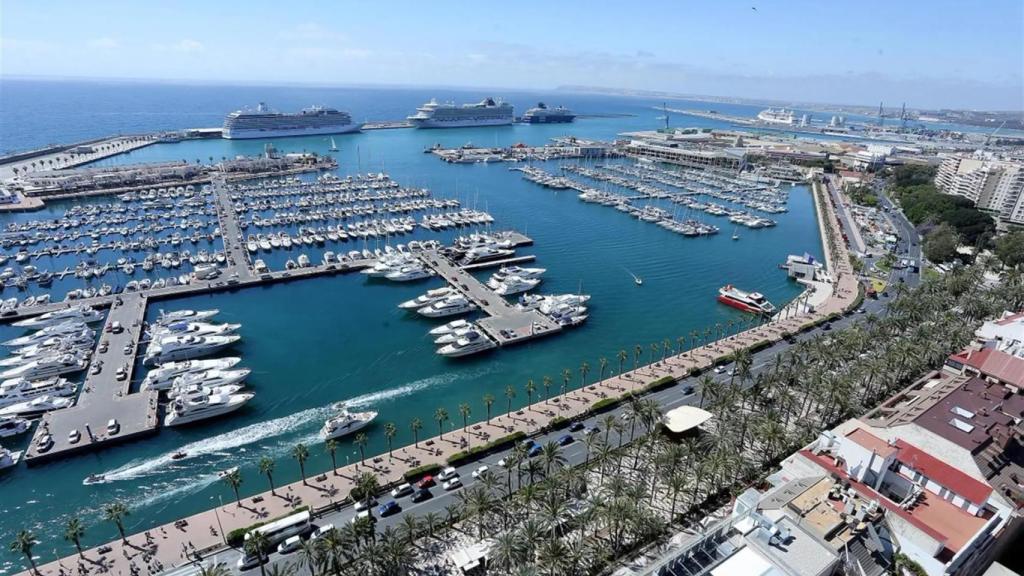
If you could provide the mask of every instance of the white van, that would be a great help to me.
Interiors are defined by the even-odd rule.
[[[438,479],[443,482],[455,477],[459,475],[457,471],[454,467],[447,467],[438,475]]]
[[[287,554],[296,551],[301,547],[302,539],[300,536],[296,535],[288,538],[278,546],[277,551],[280,554]]]

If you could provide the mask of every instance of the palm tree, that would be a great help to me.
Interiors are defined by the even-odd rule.
[[[316,570],[324,561],[322,550],[318,541],[310,539],[301,541],[297,556],[297,561],[300,566],[304,566],[309,570],[310,576],[317,576]]]
[[[198,576],[231,576],[231,572],[225,563],[216,561],[207,565],[200,565],[198,572]]]
[[[389,459],[392,455],[393,450],[392,447],[393,439],[397,434],[397,426],[393,423],[389,422],[384,425],[384,432],[388,443],[388,447]]]
[[[590,371],[590,367],[588,362],[585,361],[581,363],[579,370],[581,375],[581,388],[585,388],[587,384],[587,377]]]
[[[241,508],[239,490],[243,482],[240,470],[235,468],[223,474],[222,479],[224,483],[230,486],[234,493],[236,500],[236,505]]]
[[[532,394],[536,391],[536,387],[533,380],[529,379],[526,385],[525,390],[528,396],[528,408],[532,410]]]
[[[292,450],[292,457],[297,461],[300,468],[300,473],[304,486],[306,483],[306,476],[304,466],[309,456],[309,449],[302,443],[297,443]]]
[[[507,400],[507,415],[510,415],[512,410],[512,401],[516,396],[516,392],[514,387],[510,384],[505,387],[505,396]]]
[[[487,393],[483,397],[483,401],[485,405],[487,416],[486,421],[488,425],[490,423],[492,406],[495,401],[494,395]]]
[[[266,534],[257,530],[255,530],[248,533],[248,538],[245,539],[243,549],[246,555],[256,557],[258,561],[262,575],[266,576],[264,564],[266,558],[265,554],[270,544]]]
[[[444,426],[445,422],[449,419],[449,415],[446,409],[442,407],[436,409],[434,416],[434,418],[438,425],[439,429],[439,437],[443,440]]]
[[[552,467],[560,468],[566,464],[567,460],[561,451],[561,447],[554,441],[547,441],[542,447],[542,451],[540,455],[545,467],[545,476],[550,477]]]
[[[355,479],[353,492],[355,492],[358,499],[364,500],[368,505],[379,490],[379,483],[377,477],[372,472],[364,471],[358,474]]]
[[[123,542],[127,543],[123,525],[124,519],[131,514],[127,506],[121,502],[115,501],[105,506],[103,510],[104,514],[104,519],[108,521],[113,522],[116,526]]]
[[[602,356],[597,362],[598,367],[601,369],[601,380],[604,381],[604,374],[607,369],[608,371],[608,359]]]
[[[562,372],[562,378],[561,395],[563,396],[566,394],[567,388],[572,376],[572,371],[566,367]]]
[[[364,463],[365,459],[365,447],[368,442],[368,437],[365,433],[361,432],[355,436],[354,440],[354,444],[358,447],[360,454],[360,464]]]
[[[85,530],[80,518],[76,516],[68,519],[65,524],[64,539],[74,544],[80,557],[84,557],[81,545],[81,540],[84,536]]]
[[[32,532],[24,529],[19,531],[14,540],[10,543],[9,547],[12,552],[23,554],[27,559],[31,567],[32,572],[39,573],[32,554],[32,548],[37,544],[37,540]]]
[[[618,373],[620,376],[623,372],[623,366],[624,362],[629,358],[628,354],[625,349],[621,349],[617,355],[618,363]]]
[[[547,404],[550,398],[550,394],[549,390],[552,383],[552,380],[550,376],[545,375],[542,380],[542,382],[545,392],[545,403]]]
[[[421,418],[414,418],[410,423],[410,428],[414,436],[414,446],[418,449],[418,434],[423,426]]]
[[[271,490],[271,494],[275,494],[275,488],[273,478],[275,463],[273,459],[267,456],[262,456],[258,462],[258,468],[259,472],[267,477]]]
[[[324,446],[325,450],[329,455],[331,459],[332,465],[332,474],[337,474],[336,454],[338,446],[338,442],[334,438],[330,438],[325,442]]]
[[[468,426],[468,418],[471,413],[471,406],[467,403],[461,403],[458,408],[458,409],[463,421],[463,432],[466,433]]]
[[[507,531],[498,535],[494,540],[494,544],[491,553],[490,563],[497,569],[505,573],[509,573],[522,564],[525,560],[525,543],[517,531]]]
[[[633,371],[637,371],[639,360],[643,353],[643,349],[641,345],[637,344],[634,349],[634,356]]]

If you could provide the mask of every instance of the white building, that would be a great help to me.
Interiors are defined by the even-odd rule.
[[[1024,162],[1017,160],[1004,160],[977,153],[973,155],[956,155],[947,157],[942,161],[936,176],[936,184],[944,193],[962,196],[975,204],[979,209],[995,213],[1001,220],[1017,224],[1024,224]]]

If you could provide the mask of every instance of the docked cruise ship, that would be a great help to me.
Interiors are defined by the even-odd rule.
[[[777,109],[770,108],[760,111],[757,116],[758,120],[766,124],[785,125],[795,125],[797,120],[793,111],[782,108]]]
[[[491,98],[487,98],[478,103],[458,105],[451,103],[438,103],[434,98],[417,109],[417,113],[407,118],[416,128],[447,128],[485,126],[508,125],[512,124],[514,118],[512,105],[504,102],[497,102]]]
[[[363,125],[353,122],[349,113],[330,108],[315,106],[306,108],[297,113],[283,113],[271,110],[262,101],[255,111],[243,110],[232,112],[226,116],[223,127],[223,139],[244,139],[339,134],[359,131]]]
[[[536,124],[547,123],[569,123],[574,121],[576,114],[570,110],[562,106],[554,108],[548,108],[543,102],[539,102],[536,107],[530,109],[522,116],[521,121],[524,123]]]

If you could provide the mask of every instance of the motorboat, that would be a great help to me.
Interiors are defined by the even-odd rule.
[[[0,407],[3,407],[27,401],[40,396],[47,395],[62,397],[71,397],[77,392],[77,385],[61,377],[53,377],[48,379],[33,381],[22,379],[13,379],[5,381],[0,385]]]
[[[436,352],[442,356],[451,357],[460,357],[492,349],[498,345],[481,333],[474,330],[450,344],[443,346]]]
[[[487,282],[487,286],[492,289],[498,288],[500,284],[504,282],[510,277],[515,276],[524,279],[529,279],[540,278],[546,272],[546,268],[528,268],[517,266],[507,266],[501,268],[498,272],[494,273]]]
[[[29,420],[16,416],[8,415],[6,416],[0,416],[0,438],[16,436],[23,434],[29,431],[31,424]]]
[[[238,357],[228,357],[224,358],[199,360],[197,359],[163,363],[149,371],[143,381],[141,386],[143,390],[150,388],[158,389],[164,382],[168,386],[178,377],[190,374],[202,373],[215,370],[227,370],[238,364],[242,360]]]
[[[52,337],[64,337],[85,334],[89,334],[90,337],[95,336],[95,332],[88,329],[84,322],[69,321],[62,323],[48,326],[33,333],[9,340],[3,343],[9,347],[17,347],[28,346],[43,342]]]
[[[251,393],[239,393],[227,395],[209,395],[200,390],[189,392],[178,397],[169,405],[167,414],[164,420],[164,425],[169,427],[188,424],[228,414],[237,410],[243,406],[255,396]]]
[[[162,309],[155,323],[156,324],[166,325],[179,322],[188,322],[204,320],[212,317],[219,313],[219,309],[211,309],[209,310],[181,310],[169,312],[164,312]]]
[[[484,262],[509,257],[514,255],[515,251],[511,249],[500,248],[490,245],[484,245],[471,248],[465,252],[461,261],[464,264],[470,264]]]
[[[209,396],[220,395],[231,395],[240,392],[245,386],[235,384],[216,386],[210,386],[195,384],[176,383],[167,391],[169,399],[173,399],[184,396],[192,395],[200,392]]]
[[[97,322],[103,319],[103,314],[96,310],[88,306],[71,306],[71,307],[46,313],[36,317],[23,320],[14,323],[13,325],[22,328],[43,328],[69,321],[73,321],[85,323],[92,323]]]
[[[0,447],[0,471],[17,465],[20,461],[22,455],[22,451],[11,451],[1,446]]]
[[[429,331],[429,334],[433,336],[439,336],[451,333],[457,330],[472,326],[472,323],[464,319],[457,319]]]
[[[87,367],[88,362],[86,358],[72,354],[57,354],[50,356],[42,357],[20,366],[14,367],[0,373],[0,378],[7,379],[21,378],[28,379],[34,379],[43,378],[82,371]]]
[[[334,439],[351,434],[363,428],[371,423],[378,415],[378,411],[355,412],[351,412],[342,405],[340,412],[327,420],[321,430],[320,434],[323,439]]]
[[[213,387],[227,386],[241,384],[250,374],[250,369],[239,369],[229,370],[211,369],[202,371],[185,373],[174,377],[149,380],[145,379],[139,389],[144,390],[169,390],[176,387],[184,387],[198,385]]]
[[[102,474],[91,474],[84,479],[82,483],[84,485],[90,485],[103,484],[108,482],[108,479]]]
[[[197,336],[220,335],[227,335],[236,332],[242,325],[238,324],[227,323],[217,324],[205,322],[175,322],[175,323],[155,325],[151,328],[150,333],[151,338],[157,338],[170,335],[193,335]]]
[[[556,305],[561,304],[575,305],[582,304],[590,300],[590,295],[578,294],[544,295],[527,294],[520,297],[518,306],[522,309],[540,309],[549,308]]]
[[[452,287],[445,286],[445,287],[430,290],[414,299],[408,300],[398,305],[401,309],[417,309],[428,306],[457,293]]]
[[[456,295],[448,297],[429,306],[419,309],[418,313],[426,317],[437,318],[470,312],[476,310],[477,306],[461,295]]]
[[[38,359],[58,354],[70,354],[81,355],[86,352],[88,346],[59,343],[55,346],[42,347],[34,346],[18,349],[23,352],[0,360],[0,368],[19,366],[23,365]]]
[[[399,269],[384,275],[389,280],[399,282],[413,281],[433,277],[436,273],[421,266],[404,266]]]
[[[528,279],[515,276],[509,276],[494,289],[495,293],[502,296],[507,296],[522,293],[533,289],[541,282],[541,278],[532,278]]]
[[[31,418],[40,416],[47,412],[67,408],[74,405],[74,400],[68,398],[49,396],[41,396],[31,400],[7,406],[0,408],[0,416],[17,416],[25,418]]]
[[[761,293],[755,292],[746,292],[731,285],[726,285],[719,290],[718,301],[734,308],[747,312],[764,315],[771,315],[775,310],[774,305],[767,300]]]
[[[28,357],[37,356],[45,351],[60,350],[67,350],[87,348],[91,347],[94,343],[94,333],[87,329],[80,333],[62,337],[54,336],[33,344],[16,348],[10,352],[14,355],[24,357]]]
[[[148,365],[170,361],[182,360],[196,358],[213,354],[234,344],[240,340],[240,335],[217,335],[205,336],[183,335],[174,335],[160,338],[151,342],[148,348],[144,362]]]
[[[464,337],[469,334],[478,330],[478,327],[473,323],[468,323],[462,327],[441,335],[434,340],[434,344],[441,345],[453,343],[460,338]]]

